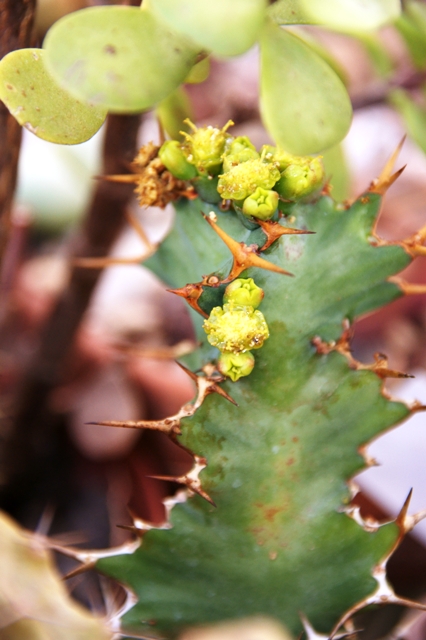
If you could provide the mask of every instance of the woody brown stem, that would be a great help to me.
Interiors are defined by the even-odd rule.
[[[0,102],[0,266],[3,262],[3,258],[7,244],[11,222],[12,203],[16,184],[18,163],[21,139],[21,127],[7,109],[4,104]],[[34,19],[36,0],[0,0],[0,58],[15,50],[31,46],[32,30]]]

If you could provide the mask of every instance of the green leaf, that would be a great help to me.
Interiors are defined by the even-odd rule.
[[[408,134],[419,146],[426,154],[426,108],[422,107],[415,103],[409,93],[401,89],[391,91],[389,98],[391,104],[395,107],[402,117]]]
[[[278,24],[283,25],[306,24],[315,24],[310,14],[306,11],[302,0],[278,0],[267,9],[268,17]]]
[[[350,194],[351,178],[349,169],[342,145],[339,144],[329,149],[322,154],[326,175],[332,188],[332,196],[336,201],[341,202],[349,198]]]
[[[263,121],[276,143],[288,151],[297,155],[305,155],[319,152],[340,142],[346,134],[350,126],[352,111],[348,94],[342,82],[324,60],[320,57],[301,39],[269,22],[264,29],[261,41],[261,110]]]
[[[19,123],[37,136],[45,140],[61,144],[79,144],[91,138],[102,125],[106,117],[105,109],[74,98],[57,84],[45,67],[45,51],[38,49],[22,49],[11,52],[0,61],[0,98]]]
[[[316,231],[315,235],[283,236],[262,256],[295,274],[294,279],[256,268],[246,271],[266,293],[260,307],[271,333],[263,348],[255,351],[256,365],[251,376],[223,386],[239,404],[237,408],[216,394],[209,396],[193,417],[182,419],[180,444],[208,460],[200,476],[202,487],[216,503],[216,509],[196,495],[172,509],[169,530],[149,530],[135,554],[104,558],[97,567],[130,585],[140,600],[124,619],[125,629],[142,630],[146,620],[154,621],[151,632],[169,633],[172,637],[189,625],[262,613],[280,619],[295,635],[302,631],[298,612],[302,611],[320,632],[328,632],[344,610],[376,588],[370,570],[389,551],[398,534],[393,524],[369,534],[340,510],[350,497],[346,481],[365,465],[358,451],[359,446],[410,414],[405,404],[389,401],[381,393],[381,380],[371,371],[353,370],[339,353],[319,355],[311,342],[316,335],[329,342],[341,337],[343,321],[372,310],[402,295],[400,290],[386,279],[404,268],[411,259],[400,246],[373,247],[369,242],[382,197],[367,193],[347,210],[335,205],[327,196],[314,203],[293,206],[291,226]],[[220,268],[229,252],[200,214],[214,209],[219,223],[238,241],[260,245],[259,230],[247,231],[232,212],[222,212],[201,201],[177,202],[177,225],[161,247],[157,265],[170,284],[180,287]]]
[[[376,34],[360,32],[354,35],[364,47],[370,59],[375,71],[380,77],[385,78],[389,77],[392,73],[395,65],[387,49]]]
[[[183,87],[179,87],[158,105],[156,112],[162,126],[168,135],[173,139],[181,139],[180,132],[190,130],[187,124],[183,122],[186,118],[193,119],[192,108],[190,100],[188,95]]]
[[[338,30],[350,32],[354,30],[365,31],[376,29],[397,19],[401,12],[401,5],[400,0],[367,0],[332,0],[301,0],[306,12],[318,23]]]
[[[355,30],[367,31],[375,29],[396,19],[401,14],[401,8],[399,0],[369,0],[366,4],[364,0],[281,0],[271,6],[268,12],[271,19],[280,24],[310,24],[323,25],[338,30],[351,32]]]
[[[426,65],[426,8],[422,3],[416,2],[407,2],[404,6],[404,12],[397,21],[395,25],[405,42],[414,64],[419,69],[423,69]]]
[[[255,43],[264,20],[266,5],[266,0],[211,0],[179,0],[150,0],[150,7],[165,23],[189,37],[203,48],[208,50],[219,56],[234,56],[243,53]]]
[[[210,60],[209,56],[206,56],[191,69],[188,75],[185,79],[185,83],[192,84],[197,84],[205,81],[208,77],[210,73]]]
[[[48,67],[60,83],[75,96],[103,106],[113,112],[137,112],[150,108],[162,100],[181,84],[194,64],[197,51],[187,39],[162,24],[147,10],[126,6],[106,6],[85,9],[71,13],[57,22],[49,31],[44,42]]]

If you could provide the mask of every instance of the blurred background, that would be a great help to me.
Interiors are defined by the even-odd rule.
[[[84,546],[97,547],[120,544],[130,536],[131,514],[158,524],[164,519],[163,499],[177,488],[173,484],[147,477],[153,475],[181,475],[191,462],[161,434],[128,429],[113,429],[87,424],[104,420],[158,419],[174,413],[195,393],[191,381],[173,361],[193,346],[193,336],[188,313],[181,299],[166,292],[164,287],[141,263],[147,248],[136,229],[125,221],[111,235],[109,257],[135,261],[91,272],[93,294],[69,296],[70,279],[74,278],[70,257],[87,250],[87,228],[98,182],[95,177],[104,171],[105,126],[89,142],[70,147],[46,143],[24,129],[11,237],[1,284],[6,303],[1,310],[0,365],[1,404],[0,451],[2,461],[0,505],[26,527],[34,530],[49,513],[51,535],[73,532]],[[369,187],[403,137],[407,135],[395,168],[407,166],[387,195],[377,231],[385,240],[404,240],[426,224],[426,4],[411,1],[399,22],[373,35],[349,36],[314,28],[297,28],[305,37],[313,40],[347,85],[354,107],[353,125],[343,143],[323,155],[335,199],[351,200]],[[410,295],[355,323],[353,343],[354,356],[368,364],[376,351],[388,355],[390,368],[412,374],[415,378],[385,384],[393,397],[426,403],[426,296]],[[356,499],[365,513],[384,519],[396,515],[413,487],[412,513],[426,507],[426,415],[420,412],[400,427],[373,443],[368,450],[380,465],[361,474],[356,480],[363,492]],[[258,108],[258,53],[256,49],[229,61],[211,60],[209,77],[201,84],[185,85],[193,122],[222,127],[228,119],[234,120],[233,135],[247,135],[258,147],[271,141],[262,125]],[[426,596],[426,522],[407,539],[391,561],[390,575],[399,593],[413,598]],[[160,241],[173,223],[173,209],[141,208],[133,197],[126,206],[140,224],[152,245]],[[36,35],[40,43],[47,28],[62,15],[86,6],[108,3],[75,0],[39,0]],[[160,139],[156,113],[147,113],[136,123],[138,146]],[[381,637],[401,613],[389,607],[366,625],[365,637]],[[402,276],[409,281],[426,286],[426,257],[418,257]],[[422,616],[408,622],[404,637],[425,638],[426,625]],[[78,597],[86,602],[90,591],[99,588],[93,576],[72,585]],[[15,423],[17,401],[25,403],[21,423],[34,416],[30,436]],[[46,384],[28,391],[35,370]],[[62,321],[62,343],[51,331]],[[60,560],[63,573],[73,568],[71,560]]]

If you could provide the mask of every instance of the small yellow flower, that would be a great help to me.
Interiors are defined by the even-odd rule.
[[[268,190],[270,190],[280,178],[280,173],[277,167],[272,163],[265,162],[260,158],[249,160],[231,168],[228,172],[220,175],[218,185],[218,192],[223,199],[244,200],[253,194],[258,187]]]
[[[203,328],[207,334],[207,338],[210,344],[225,352],[238,353],[244,352],[262,347],[264,342],[269,336],[268,326],[262,313],[250,306],[236,304],[231,301],[222,307],[214,307],[208,319],[204,321]]]
[[[182,148],[188,162],[195,166],[199,174],[204,175],[208,174],[212,175],[216,175],[221,171],[222,165],[222,157],[226,146],[230,139],[230,136],[226,134],[227,130],[233,123],[230,119],[222,129],[211,126],[198,128],[188,119],[184,121],[192,128],[194,133],[190,134],[181,131],[185,138]]]

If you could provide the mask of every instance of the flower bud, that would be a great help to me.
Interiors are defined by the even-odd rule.
[[[232,282],[226,287],[223,299],[225,304],[232,302],[238,305],[246,306],[250,306],[256,309],[260,304],[264,296],[263,290],[255,284],[253,278],[242,279],[244,278],[238,278]]]
[[[306,163],[307,158],[303,156],[295,156],[277,147],[270,145],[263,145],[261,149],[261,156],[263,160],[269,162],[273,162],[279,168],[280,172],[284,171],[289,165],[294,164],[300,164]],[[311,158],[308,158],[309,161]]]
[[[280,178],[280,172],[274,164],[263,162],[260,158],[246,161],[233,167],[226,173],[219,176],[218,191],[223,199],[244,200],[256,191],[258,187],[268,190],[271,189]]]
[[[182,148],[187,160],[190,164],[194,165],[200,175],[216,175],[221,171],[222,163],[222,158],[226,145],[230,138],[226,133],[227,129],[234,123],[231,120],[221,129],[210,126],[202,128],[198,128],[188,119],[184,121],[193,129],[194,133],[190,134],[182,132],[185,138]]]
[[[259,158],[259,154],[256,150],[254,146],[246,136],[239,136],[233,140],[225,151],[223,159],[223,172],[225,173],[237,165],[247,161]]]
[[[221,307],[214,307],[208,319],[204,321],[203,327],[207,335],[208,340],[211,345],[216,347],[220,350],[234,353],[238,353],[262,347],[264,342],[269,336],[268,326],[262,313],[250,306],[245,306],[236,304],[230,302]]]
[[[251,352],[248,351],[243,353],[235,353],[223,352],[219,357],[217,366],[219,371],[225,376],[229,377],[234,382],[240,378],[249,375],[252,371],[254,367],[255,361],[254,357]]]
[[[280,179],[275,188],[282,197],[289,200],[295,200],[309,195],[321,187],[324,181],[325,174],[323,164],[320,157],[314,158],[306,158],[305,164],[296,165],[294,164],[288,166],[282,174]]]
[[[189,180],[193,178],[198,174],[194,166],[188,162],[182,150],[178,141],[172,140],[164,142],[160,149],[158,154],[161,161],[172,175],[181,180]]]
[[[279,196],[277,192],[272,190],[268,190],[258,187],[252,195],[245,199],[242,208],[244,215],[266,220],[271,219],[278,207],[279,200]]]

